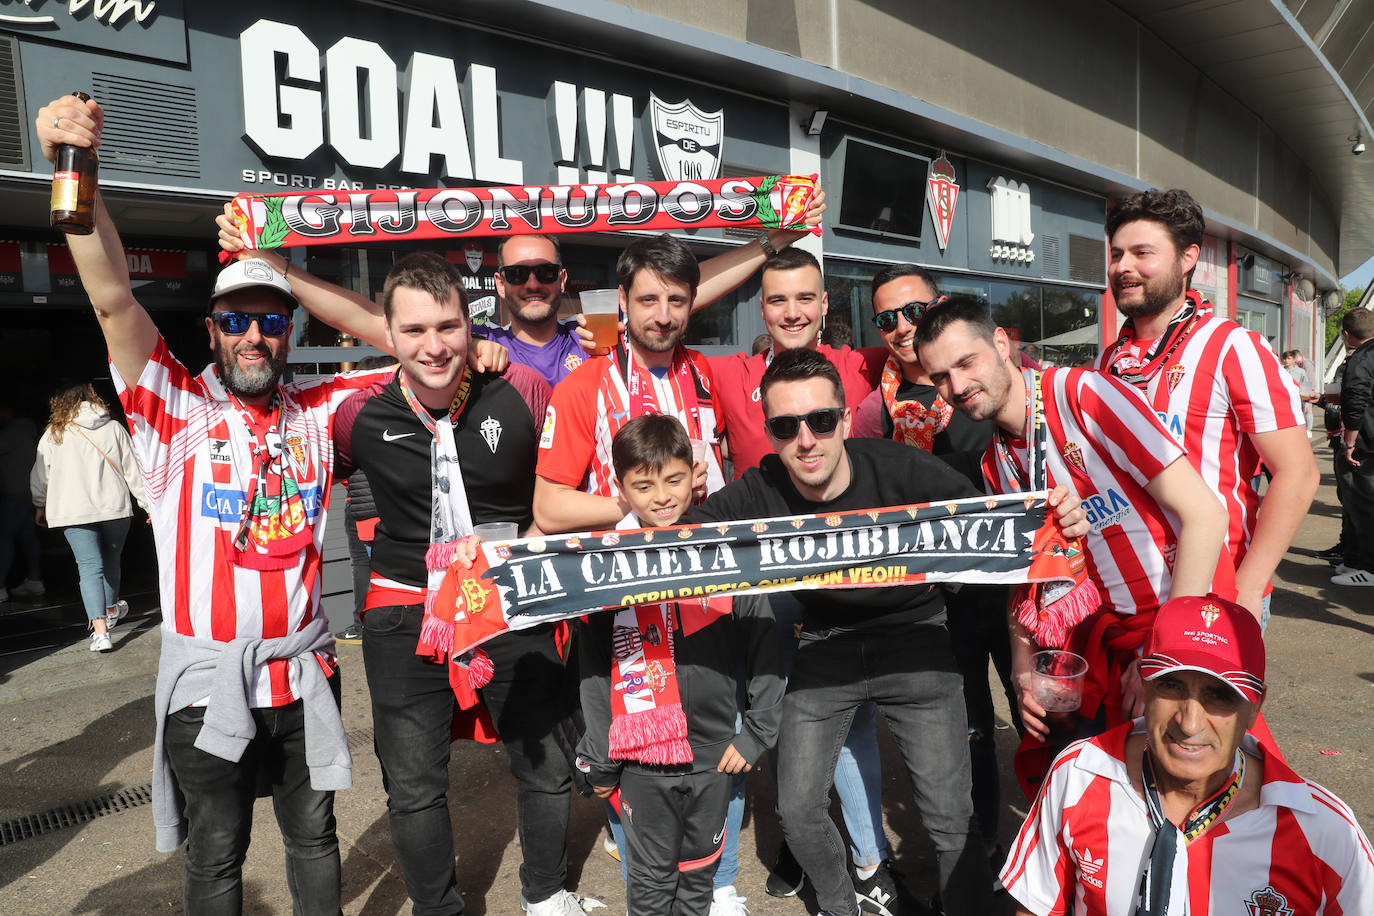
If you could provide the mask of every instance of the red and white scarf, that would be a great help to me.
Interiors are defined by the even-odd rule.
[[[432,610],[445,573],[452,562],[459,540],[473,532],[473,524],[453,435],[453,425],[465,408],[471,392],[473,377],[470,369],[465,366],[459,384],[446,415],[436,420],[418,399],[409,385],[403,368],[398,374],[400,389],[412,411],[431,433],[431,498],[430,542],[425,557],[427,574],[424,616],[416,654],[437,661],[445,660],[452,648],[453,624],[436,616]]]
[[[894,356],[888,356],[879,382],[883,400],[893,425],[893,440],[927,451],[932,451],[934,436],[948,428],[954,409],[937,394],[929,409],[916,400],[897,400],[897,393],[903,380],[900,364]]]
[[[678,611],[678,602],[632,606],[615,614],[612,631],[611,702],[612,719],[609,736],[609,756],[615,760],[629,760],[658,765],[688,764],[694,757],[688,739],[688,726],[678,687],[674,650]]]
[[[236,566],[261,570],[287,569],[295,565],[301,550],[313,540],[313,533],[300,492],[297,474],[310,467],[309,441],[303,437],[292,447],[297,454],[289,454],[285,444],[285,407],[279,391],[274,393],[266,423],[259,423],[237,397],[226,390],[226,394],[248,432],[251,468],[243,516],[233,541],[232,560]],[[274,425],[269,418],[275,413],[277,420]]]

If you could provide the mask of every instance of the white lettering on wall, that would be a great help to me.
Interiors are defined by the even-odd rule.
[[[316,83],[320,81],[320,60],[318,50],[297,26],[260,19],[241,34],[240,43],[245,133],[249,141],[266,157],[302,160],[314,153],[324,143],[321,92],[303,86],[279,85],[276,81],[278,55],[285,58],[285,76],[287,80]]]
[[[1031,208],[1029,185],[999,176],[988,182],[991,208],[991,236],[993,244],[990,249],[990,256],[995,260],[1005,260],[1028,264],[1034,260],[1034,252],[1030,247],[1035,237],[1031,229]]]
[[[94,21],[113,26],[117,25],[127,16],[131,16],[133,21],[144,23],[156,14],[156,0],[67,0],[67,13],[74,18],[88,7],[92,7],[91,17]],[[10,15],[0,14],[0,22],[23,25],[50,25],[56,22],[55,16],[47,15]],[[22,0],[24,7],[42,6],[43,0]],[[7,4],[14,0],[0,0]]]
[[[374,42],[345,37],[330,48],[325,57],[326,90],[329,101],[328,111],[329,143],[343,160],[359,167],[380,169],[389,165],[400,151],[400,134],[397,98],[397,75],[394,63],[381,47]],[[366,106],[360,110],[359,99],[365,92]]]
[[[451,60],[423,53],[415,53],[411,57],[404,81],[406,102],[404,141],[401,169],[406,172],[429,174],[432,155],[440,155],[445,159],[440,173],[456,178],[473,179],[472,159],[467,139],[466,120],[454,65]]]
[[[559,184],[573,185],[585,182],[598,183],[635,181],[632,172],[634,126],[633,101],[628,95],[608,94],[602,89],[584,88],[579,92],[577,85],[555,80],[546,99],[555,159],[556,180]],[[608,105],[610,131],[608,148]],[[585,177],[578,163],[585,167]]]

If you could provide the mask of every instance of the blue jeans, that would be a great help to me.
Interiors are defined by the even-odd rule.
[[[836,766],[834,782],[849,840],[851,857],[855,866],[861,868],[878,866],[888,855],[888,845],[883,829],[882,808],[881,764],[876,732],[876,711],[872,703],[865,703],[856,710]],[[797,651],[796,628],[801,619],[801,608],[794,595],[779,592],[769,596],[777,624],[784,675],[790,673]],[[777,750],[769,756],[776,786],[778,777]]]
[[[274,810],[286,851],[286,872],[295,914],[329,916],[340,913],[340,861],[334,814],[334,792],[312,790],[306,758],[303,705],[299,700],[285,706],[251,710],[258,731],[237,764],[200,750],[193,745],[204,720],[204,707],[187,707],[168,716],[163,743],[179,790],[184,795],[188,832],[184,909],[189,914],[239,914],[242,910],[242,866],[249,845],[254,803],[262,783],[270,784]],[[340,693],[340,679],[337,673],[329,679],[337,704]]]
[[[977,831],[971,800],[969,750],[961,677],[943,625],[910,625],[873,633],[821,631],[803,633],[783,704],[779,746],[779,807],[785,839],[813,884],[820,908],[838,916],[859,916],[852,882],[844,860],[844,848],[838,829],[829,816],[829,796],[842,746],[859,707],[872,702],[883,714],[907,768],[920,818],[937,853],[940,893],[946,912],[953,914],[992,913],[991,874]]]
[[[103,617],[107,608],[112,607],[118,599],[121,576],[120,558],[131,520],[128,516],[121,518],[63,528],[63,533],[71,548],[77,563],[83,607],[90,622]]]

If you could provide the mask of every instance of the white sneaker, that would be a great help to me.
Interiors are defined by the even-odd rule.
[[[522,894],[520,900],[522,909],[531,916],[588,916],[578,897],[566,889],[562,889],[546,900],[535,903],[528,903]]]
[[[1335,565],[1332,569],[1333,576],[1341,575],[1345,575],[1355,571],[1353,568],[1342,563]]]
[[[108,633],[93,633],[91,635],[89,650],[93,652],[107,652],[112,650],[112,643]]]
[[[1347,586],[1362,586],[1369,587],[1374,586],[1374,572],[1361,569],[1354,569],[1347,573],[1333,576],[1330,580],[1332,584]]]
[[[748,899],[738,895],[734,884],[714,890],[709,916],[748,916],[748,911],[744,904]]]
[[[107,627],[111,629],[115,627],[117,623],[129,613],[129,607],[126,601],[122,600],[118,600],[111,608],[107,609],[106,616]]]
[[[46,592],[45,586],[41,580],[30,579],[26,579],[19,585],[14,587],[11,591],[11,596],[19,598],[33,598],[42,597]]]

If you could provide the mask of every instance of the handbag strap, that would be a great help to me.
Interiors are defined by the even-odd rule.
[[[75,431],[83,437],[92,447],[96,449],[115,472],[117,476],[123,479],[124,475],[123,471],[109,456],[105,451],[101,448],[75,424],[69,424],[69,428]]]

